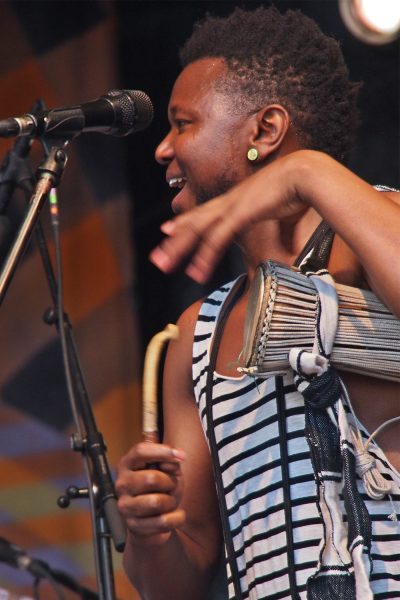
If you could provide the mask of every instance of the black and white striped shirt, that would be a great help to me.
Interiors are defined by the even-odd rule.
[[[226,520],[233,546],[234,566],[240,586],[241,599],[260,600],[291,599],[288,555],[294,558],[295,583],[299,599],[307,599],[306,580],[315,573],[324,532],[316,501],[316,488],[308,445],[304,435],[304,401],[302,395],[297,391],[291,373],[281,378],[254,379],[246,375],[235,378],[214,373],[212,406],[211,410],[216,453],[223,492],[219,494],[223,521]],[[385,456],[376,444],[371,444],[370,453],[376,458],[379,470],[392,484],[391,501],[388,497],[381,501],[371,500],[364,492],[361,480],[356,481],[371,517],[373,534],[371,556],[373,563],[371,585],[375,600],[400,598],[400,521],[391,520],[387,515],[400,512],[400,476],[389,464]],[[195,394],[203,427],[207,434],[206,399],[205,388],[212,336],[222,306],[233,283],[221,287],[207,298],[201,307],[195,331],[193,354],[193,377]],[[227,571],[230,600],[240,600],[234,590],[232,568],[227,560]],[[285,464],[288,470],[288,484],[290,488],[290,506],[285,505],[283,487]],[[282,462],[282,426],[286,432],[285,452],[288,458]],[[288,516],[291,521],[289,541],[287,531]],[[278,412],[278,402],[284,407]],[[367,433],[361,429],[362,435],[368,438]]]

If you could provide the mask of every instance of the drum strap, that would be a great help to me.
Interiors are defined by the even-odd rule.
[[[286,407],[285,402],[285,396],[283,390],[283,378],[277,375],[275,382],[277,393],[277,406],[279,429],[280,446],[282,461],[282,477],[286,527],[288,567],[288,571],[291,593],[293,600],[299,597],[296,587],[296,575],[294,553],[293,526],[292,525],[292,506],[290,490],[289,464],[287,452],[287,447],[288,441],[287,436],[285,412]],[[325,268],[328,263],[334,237],[334,233],[325,221],[322,221],[311,236],[296,260],[294,266],[299,267],[303,272],[310,271],[316,271]]]
[[[218,496],[225,546],[235,593],[235,599],[240,600],[242,596],[239,576],[232,539],[230,535],[222,476],[218,466],[218,452],[213,425],[213,380],[219,347],[226,321],[233,307],[243,291],[246,278],[243,276],[236,281],[224,303],[215,329],[208,368],[206,386],[206,402],[207,434],[209,442]],[[286,523],[288,567],[289,580],[292,598],[298,599],[295,569],[290,489],[287,452],[287,436],[285,416],[285,402],[282,377],[276,377],[275,381],[277,392],[277,406],[281,451],[283,467],[282,478]],[[328,262],[333,240],[334,234],[326,222],[322,221],[316,229],[295,262],[295,266],[305,267],[307,271],[324,268]]]
[[[299,267],[302,272],[315,272],[327,267],[331,250],[334,237],[334,233],[325,221],[321,221],[321,222],[316,229],[295,261],[294,266]]]
[[[209,363],[207,372],[206,387],[206,403],[207,435],[211,453],[218,498],[223,534],[228,562],[230,566],[231,575],[235,592],[235,600],[241,600],[242,596],[240,582],[240,578],[235,557],[235,552],[229,526],[228,515],[221,471],[218,467],[219,462],[218,451],[213,424],[213,396],[214,374],[218,353],[222,336],[227,319],[233,307],[243,292],[246,281],[246,277],[244,275],[237,279],[225,301],[220,314],[215,328]]]
[[[296,348],[290,349],[289,360],[295,374],[295,384],[305,401],[305,425],[304,434],[309,446],[317,488],[317,504],[324,526],[324,541],[320,548],[320,556],[317,570],[307,581],[307,599],[312,600],[334,600],[339,597],[348,600],[372,600],[373,596],[369,582],[372,564],[370,556],[372,535],[371,528],[371,519],[356,483],[356,470],[351,431],[347,418],[345,405],[349,403],[345,387],[329,360],[337,330],[338,302],[334,280],[326,269],[309,275],[317,290],[319,299],[316,318],[316,333],[312,353]],[[340,498],[341,494],[346,514],[346,524],[343,518]]]

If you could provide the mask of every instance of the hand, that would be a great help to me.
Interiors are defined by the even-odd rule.
[[[144,442],[136,445],[122,458],[118,466],[118,475],[116,483],[116,489],[118,497],[118,508],[132,536],[132,542],[144,545],[158,545],[167,541],[174,529],[183,525],[185,521],[185,512],[179,507],[182,496],[182,482],[181,463],[185,457],[183,451],[174,449],[166,445]],[[146,466],[157,462],[157,469]]]
[[[235,233],[233,225],[226,216],[225,196],[221,196],[195,209],[161,225],[162,232],[167,236],[158,247],[154,249],[150,255],[150,260],[161,270],[166,273],[172,272],[182,263],[187,263],[185,270],[186,274],[198,283],[202,283],[208,279],[216,265],[222,257],[225,250],[233,240]]]
[[[161,229],[167,237],[150,253],[150,260],[163,272],[170,273],[187,260],[186,274],[199,283],[203,283],[208,279],[230,243],[252,225],[264,219],[282,219],[295,216],[306,208],[306,203],[300,198],[295,185],[295,180],[299,175],[299,169],[304,162],[305,151],[300,151],[279,159],[247,178],[227,192],[163,224]]]

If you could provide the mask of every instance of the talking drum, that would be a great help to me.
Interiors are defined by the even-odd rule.
[[[300,348],[306,351],[312,351],[318,330],[317,321],[319,317],[320,297],[312,279],[298,270],[273,261],[266,261],[259,265],[249,291],[249,299],[245,321],[244,344],[239,371],[260,377],[283,374],[291,370],[288,357],[291,348]],[[336,318],[336,331],[330,361],[337,369],[400,382],[400,322],[372,292],[335,283],[338,306]]]

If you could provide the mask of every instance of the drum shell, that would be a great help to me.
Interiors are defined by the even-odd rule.
[[[309,351],[313,349],[319,300],[317,291],[310,278],[298,270],[274,261],[265,261],[258,266],[249,291],[249,299],[245,320],[243,349],[241,355],[242,371],[259,376],[269,376],[287,373],[290,369],[288,357],[290,349],[294,347]],[[332,354],[330,358],[332,364],[339,369],[400,382],[400,322],[371,291],[335,283],[338,300],[338,321]]]

